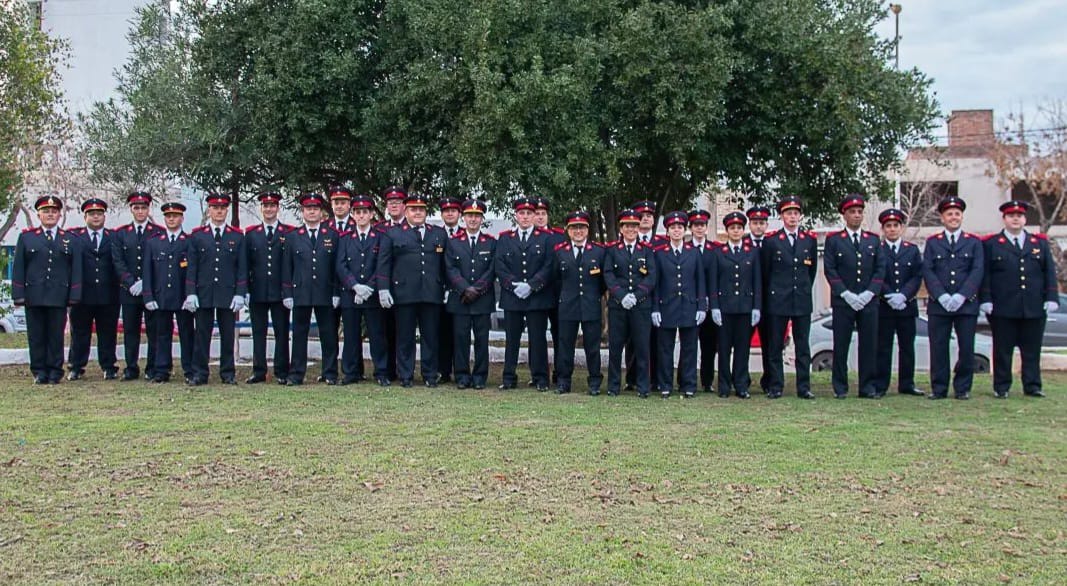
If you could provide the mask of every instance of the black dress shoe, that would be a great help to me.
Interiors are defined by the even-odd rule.
[[[83,375],[83,373],[79,371],[70,371],[67,377],[68,381],[75,381],[81,379]]]
[[[206,381],[199,379],[194,378],[186,379],[187,384],[191,386],[202,386],[206,384]]]
[[[226,377],[221,379],[222,384],[229,385],[236,385],[237,383],[234,377]]]
[[[484,390],[486,387],[485,383],[479,383],[474,383],[472,387],[476,390]]]
[[[128,381],[137,380],[139,377],[139,373],[135,372],[126,371],[123,375],[121,381]]]
[[[925,395],[924,391],[914,388],[911,389],[899,390],[899,394],[903,395],[918,396],[923,396]]]
[[[113,380],[117,379],[117,375],[116,371],[112,370],[109,370],[104,372],[104,380]]]
[[[57,378],[52,378],[48,379],[47,384],[53,385],[57,385],[60,384],[61,380]]]
[[[635,390],[635,385],[631,383],[627,383],[624,388],[625,391],[631,391]]]
[[[596,396],[600,395],[600,390],[598,389],[590,389],[587,393],[591,396]]]
[[[354,384],[358,384],[362,379],[355,377],[345,377],[340,384],[344,386]]]
[[[1023,393],[1027,396],[1037,398],[1043,398],[1046,396],[1043,390],[1036,390],[1038,391],[1025,392]]]
[[[252,375],[246,379],[245,384],[255,384],[262,383],[266,381],[266,376],[256,375]]]
[[[300,380],[294,379],[291,378],[286,381],[286,385],[292,387],[298,386],[302,386],[304,381]]]
[[[703,388],[703,392],[707,393],[711,393],[713,392],[713,388],[710,386],[704,386]]]
[[[331,378],[324,378],[323,381],[327,386],[337,386],[339,382],[335,379]]]
[[[451,375],[446,375],[442,374],[440,375],[439,375],[436,382],[440,384],[448,383],[452,381],[452,379]]]
[[[669,391],[660,391],[660,395],[662,399],[669,399],[671,392]]]
[[[161,384],[166,383],[169,381],[169,377],[165,376],[155,376],[152,380],[151,382],[157,384]]]
[[[384,378],[379,378],[376,380],[377,384],[381,387],[389,387],[391,383],[390,383],[389,379],[382,377]]]
[[[413,382],[410,378],[405,380],[401,380],[401,387],[406,388],[411,388],[413,384]]]
[[[864,399],[879,399],[882,397],[875,393],[860,393],[857,398]]]
[[[426,380],[425,383],[424,383],[426,387],[431,388],[437,388],[438,384],[439,383],[435,380]]]
[[[541,384],[536,387],[537,391],[542,393],[547,392],[548,392],[549,388],[547,384]]]
[[[728,392],[720,392],[718,393],[717,393],[719,398],[729,398],[729,396],[730,396]]]
[[[958,400],[969,400],[970,398],[970,393],[968,392],[965,392],[961,393],[957,393],[954,398]]]
[[[616,397],[619,396],[619,391],[615,390],[615,391],[610,390],[607,392],[608,396]]]
[[[683,393],[683,398],[686,399],[691,399],[695,397],[695,393],[691,391],[687,391]]]
[[[1008,397],[1008,393],[1009,392],[1006,391],[1002,392],[995,392],[994,397],[996,399],[1007,399]]]
[[[942,400],[947,398],[947,395],[943,394],[931,393],[933,394],[928,395],[927,398],[929,400]]]
[[[471,387],[471,384],[467,382],[463,381],[464,382],[457,382],[456,384],[456,388],[459,389],[467,389]]]
[[[646,392],[642,392],[638,394],[638,397],[641,399],[647,399],[648,397],[648,393]]]
[[[512,390],[516,389],[516,385],[512,383],[503,383],[498,386],[499,391],[500,390]]]
[[[782,397],[782,392],[778,391],[768,391],[767,395],[766,395],[768,399],[774,400],[779,399]]]
[[[737,396],[742,399],[749,399],[751,394],[747,391],[742,391],[737,393]]]
[[[834,398],[836,399],[843,400],[847,398],[847,394],[839,394],[835,393]]]
[[[816,398],[814,394],[810,391],[798,391],[797,397],[804,400],[812,400]]]
[[[568,388],[562,386],[558,386],[555,392],[555,393],[560,395],[563,394],[567,394],[571,392],[572,391]]]
[[[284,386],[288,384],[288,378],[286,377],[280,377],[275,379],[276,384],[282,386]]]

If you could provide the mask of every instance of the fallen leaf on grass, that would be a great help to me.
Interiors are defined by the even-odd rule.
[[[494,473],[491,477],[502,483],[506,483],[507,481],[507,477],[505,474],[501,473]]]
[[[19,542],[23,540],[23,535],[16,535],[9,538],[0,538],[0,548],[5,546],[14,544]]]
[[[906,582],[917,582],[921,581],[921,575],[919,574],[912,574],[905,576],[903,580]]]
[[[260,457],[264,456],[267,452],[260,450],[255,450],[250,452],[250,455],[254,457]]]
[[[22,458],[17,457],[13,457],[13,458],[6,462],[2,463],[3,467],[12,467],[23,462]]]
[[[384,487],[384,483],[378,482],[364,481],[363,484],[367,490],[373,493],[379,491]]]
[[[225,533],[228,534],[233,534],[238,532],[239,531],[238,529],[230,528],[224,528]]]
[[[131,550],[139,552],[145,551],[151,544],[142,540],[135,539],[125,544],[125,548]]]
[[[1014,453],[1010,450],[1004,450],[998,463],[1002,466],[1008,465],[1010,458]]]

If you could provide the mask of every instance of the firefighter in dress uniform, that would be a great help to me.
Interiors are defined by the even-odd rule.
[[[439,376],[438,383],[451,382],[455,368],[453,361],[455,357],[453,313],[448,310],[448,303],[451,299],[451,290],[446,285],[446,294],[445,303],[440,306],[438,345],[437,351]],[[444,197],[439,202],[440,213],[447,242],[464,231],[461,220],[463,202],[453,197]]]
[[[1040,354],[1047,316],[1058,309],[1058,287],[1055,263],[1047,237],[1043,234],[1029,233],[1024,229],[1029,203],[1013,200],[1000,205],[1004,227],[1002,231],[986,238],[984,242],[985,265],[980,308],[988,317],[993,337],[993,386],[996,399],[1006,399],[1012,384],[1012,357],[1016,347],[1020,349],[1023,395],[1044,398],[1040,366]]]
[[[252,374],[245,380],[246,384],[257,384],[267,381],[267,331],[270,324],[274,337],[273,370],[275,382],[284,386],[288,380],[289,362],[290,312],[282,303],[282,253],[286,236],[294,227],[279,221],[278,216],[280,207],[281,195],[271,190],[258,194],[262,223],[249,227],[245,233],[245,246],[247,253],[249,311],[252,329],[253,349],[253,359]]]
[[[762,283],[759,252],[752,244],[743,242],[747,219],[744,213],[737,211],[726,214],[722,221],[727,234],[727,241],[710,253],[706,258],[710,267],[708,284],[711,318],[717,325],[719,361],[718,395],[726,399],[732,392],[740,398],[747,400],[750,396],[751,377],[749,371],[749,357],[752,329],[761,321]]]
[[[406,190],[399,186],[390,186],[383,190],[382,198],[385,208],[385,216],[376,224],[375,229],[383,234],[391,228],[401,226],[406,223],[405,214],[405,202],[408,196]],[[384,327],[386,335],[387,373],[390,381],[397,381],[397,345],[396,312],[395,308],[382,306],[382,311]],[[383,287],[387,286],[388,278],[378,277]]]
[[[534,226],[547,236],[549,250],[554,250],[557,245],[567,240],[567,235],[565,229],[550,226],[550,203],[547,198],[538,196],[530,198],[535,207],[534,216]],[[554,306],[549,310],[548,317],[549,331],[554,345],[559,339],[559,306]],[[551,369],[551,383],[555,386],[558,382],[558,359],[553,358]],[[552,286],[554,287],[553,299],[558,299],[560,286],[558,280],[553,280]]]
[[[582,334],[587,373],[588,393],[593,396],[599,395],[602,382],[600,347],[602,327],[602,301],[604,290],[605,249],[588,239],[590,218],[588,212],[576,211],[568,214],[566,221],[568,240],[555,246],[554,255],[554,274],[560,285],[558,303],[560,323],[560,339],[554,343],[555,361],[558,365],[559,378],[556,390],[557,394],[571,393],[577,338],[580,327]]]
[[[82,377],[89,358],[93,329],[96,329],[98,359],[105,380],[117,379],[117,324],[120,311],[117,275],[115,271],[112,252],[113,231],[104,227],[108,207],[106,202],[96,197],[85,201],[81,207],[86,227],[73,229],[67,232],[75,237],[80,251],[79,256],[82,266],[83,288],[81,303],[71,306],[69,314],[71,334],[71,344],[68,354],[68,380],[77,380]]]
[[[903,240],[902,236],[906,219],[904,212],[898,209],[890,208],[880,213],[879,218],[883,232],[882,252],[886,259],[886,274],[879,302],[879,314],[875,384],[875,389],[879,396],[886,396],[890,383],[894,337],[897,341],[898,355],[897,377],[899,394],[923,396],[925,392],[915,387],[915,344],[918,313],[917,295],[922,282],[922,256],[918,246]]]
[[[691,242],[685,242],[684,237],[688,219],[686,212],[674,211],[665,216],[664,223],[668,231],[669,243],[655,247],[657,279],[653,303],[652,323],[658,330],[657,350],[658,384],[662,398],[667,398],[671,395],[674,372],[673,356],[676,338],[680,339],[680,355],[678,365],[678,388],[685,398],[694,397],[697,381],[697,343],[698,329],[707,316],[707,298],[701,254],[697,252]]]
[[[713,292],[711,271],[714,265],[711,254],[721,247],[722,243],[708,239],[709,225],[711,214],[704,210],[694,210],[689,212],[689,226],[694,247],[702,256],[705,283],[709,297]],[[699,377],[701,386],[705,392],[712,392],[715,381],[715,370],[719,333],[719,325],[710,319],[706,319],[700,327],[698,339],[700,348]]]
[[[63,348],[68,306],[79,304],[82,294],[82,265],[77,244],[72,236],[57,226],[63,204],[56,196],[41,196],[34,204],[41,225],[37,228],[28,228],[19,235],[16,245],[12,270],[12,298],[14,304],[25,308],[30,365],[35,384],[58,384],[63,376]]]
[[[126,365],[122,377],[123,381],[137,380],[141,373],[138,365],[141,339],[141,329],[143,324],[147,338],[147,349],[145,378],[151,380],[154,376],[156,332],[154,319],[146,313],[144,306],[142,273],[145,242],[163,232],[163,227],[148,221],[152,199],[151,194],[139,191],[127,195],[127,202],[134,221],[115,230],[112,242],[112,258],[120,283],[119,299],[121,308],[124,343],[124,357]]]
[[[651,385],[649,366],[652,297],[656,281],[656,264],[652,246],[640,242],[637,237],[640,215],[632,210],[625,210],[618,215],[620,240],[608,246],[606,250],[605,286],[608,292],[609,346],[608,395],[615,396],[619,395],[624,348],[629,342],[633,359],[634,381],[639,397],[647,398]]]
[[[165,229],[163,233],[149,240],[145,246],[145,261],[143,273],[143,294],[146,309],[150,311],[156,321],[156,361],[152,382],[164,383],[169,381],[173,367],[172,348],[173,329],[176,321],[179,335],[180,364],[187,384],[192,384],[196,372],[192,365],[195,331],[193,312],[183,311],[182,306],[187,295],[185,287],[187,278],[189,243],[188,236],[182,228],[186,206],[176,202],[168,202],[161,206]]]
[[[640,218],[637,234],[637,238],[640,243],[654,250],[658,246],[669,243],[669,239],[666,235],[656,234],[657,217],[656,212],[656,202],[649,200],[642,200],[634,203],[631,208]],[[658,384],[657,352],[658,330],[654,325],[649,336],[649,365],[650,379]],[[635,354],[632,341],[627,341],[626,350],[626,390],[634,390],[636,383]]]
[[[480,232],[487,205],[483,202],[469,198],[461,206],[464,229],[456,233],[448,242],[446,273],[450,290],[446,308],[453,318],[453,362],[455,370],[455,381],[458,388],[484,389],[487,383],[489,364],[489,341],[490,317],[496,306],[494,283],[494,261],[496,249],[496,239]],[[473,334],[474,344],[474,362],[471,366],[471,340]]]

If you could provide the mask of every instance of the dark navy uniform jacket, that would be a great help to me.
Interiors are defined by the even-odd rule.
[[[220,243],[216,245],[214,238],[214,227],[210,224],[194,229],[188,238],[188,255],[189,265],[187,270],[186,287],[187,294],[196,294],[201,308],[229,308],[234,296],[244,296],[247,292],[248,286],[247,254],[244,245],[244,236],[241,231],[229,225],[225,226]]]
[[[750,243],[741,242],[737,254],[733,250],[731,245],[728,241],[710,253],[705,252],[710,276],[708,291],[711,309],[718,309],[725,314],[743,314],[750,313],[754,310],[762,310],[762,283],[759,251]]]
[[[579,321],[598,321],[602,319],[602,309],[601,302],[605,289],[604,272],[607,266],[605,251],[604,247],[588,240],[583,245],[581,264],[575,257],[575,249],[570,241],[557,244],[554,251],[554,273],[559,282],[558,312],[560,320]]]
[[[993,303],[992,316],[1011,318],[1045,318],[1044,301],[1059,302],[1055,262],[1046,235],[1023,233],[1024,245],[1021,251],[1005,233],[992,234],[984,240],[984,255],[985,267],[980,301]]]
[[[115,230],[112,250],[114,266],[120,282],[120,304],[134,304],[142,302],[142,296],[134,296],[129,293],[129,288],[142,278],[144,247],[146,241],[166,231],[162,226],[147,221],[144,226],[142,236],[138,236],[135,224],[127,224]]]
[[[180,311],[186,295],[185,283],[187,279],[189,238],[183,231],[177,235],[175,242],[171,243],[169,232],[165,231],[162,235],[155,237],[147,242],[145,246],[146,260],[143,273],[143,295],[145,303],[155,301],[161,310]]]
[[[549,246],[550,238],[549,233],[541,229],[533,228],[525,246],[521,242],[518,230],[509,230],[501,233],[497,242],[495,273],[500,283],[500,307],[507,311],[544,311],[556,307],[557,299],[553,273],[552,247]],[[532,287],[532,294],[525,299],[518,298],[514,293],[514,283],[525,282]]]
[[[417,228],[405,222],[386,231],[381,246],[378,261],[380,274],[388,276],[388,288],[394,301],[397,305],[420,303],[443,304],[445,277],[445,255],[448,238],[443,228],[425,223],[424,239],[419,243]]]
[[[341,294],[336,277],[336,257],[341,246],[341,239],[339,233],[326,223],[320,223],[317,229],[315,243],[313,247],[306,225],[296,228],[286,234],[286,240],[283,249],[282,272],[282,298],[293,298],[295,306],[303,307],[320,306],[332,306],[332,298]]]
[[[246,230],[244,238],[248,267],[248,291],[251,302],[258,303],[279,302],[283,299],[281,287],[282,279],[281,263],[286,234],[295,228],[279,222],[275,228],[272,242],[268,242],[266,227],[262,224],[250,227]]]
[[[68,231],[75,239],[79,249],[82,266],[82,304],[91,305],[117,305],[119,301],[119,286],[113,260],[112,249],[115,232],[106,228],[101,229],[97,247],[93,248],[89,230],[83,226]]]
[[[918,303],[916,298],[922,282],[922,256],[917,245],[902,240],[898,242],[899,250],[894,254],[888,244],[883,242],[882,251],[886,261],[886,272],[882,290],[879,296],[880,310],[880,317],[918,317]],[[908,301],[903,310],[895,310],[886,302],[885,294],[898,293],[903,294]]]
[[[606,266],[604,277],[609,297],[609,308],[621,308],[622,299],[629,293],[633,293],[637,301],[634,310],[650,311],[656,280],[656,264],[653,247],[636,241],[632,256],[628,251],[624,240],[606,245]]]
[[[388,289],[387,281],[380,281],[382,278],[378,269],[378,258],[381,245],[385,240],[380,232],[370,227],[367,232],[365,240],[361,240],[358,228],[340,236],[341,244],[336,255],[336,270],[339,287],[342,291],[340,295],[342,308],[358,308],[363,309],[380,307],[377,291],[383,287]],[[361,304],[355,303],[353,287],[358,284],[369,286],[376,292]]]
[[[12,299],[31,307],[63,307],[81,302],[82,295],[82,264],[78,257],[80,253],[74,237],[57,226],[52,229],[53,239],[49,243],[42,228],[25,229],[18,237],[12,270]]]
[[[445,309],[451,313],[470,315],[491,314],[496,309],[494,260],[497,242],[493,237],[485,234],[478,234],[476,244],[472,250],[469,236],[466,230],[461,230],[448,242],[446,272],[451,292]],[[461,296],[463,291],[471,286],[479,291],[480,295],[473,303],[462,303]]]
[[[923,275],[929,295],[928,315],[977,315],[979,311],[979,296],[984,270],[983,244],[976,235],[960,230],[955,247],[950,247],[948,237],[942,232],[928,237],[923,255]],[[939,296],[946,293],[950,295],[959,293],[966,298],[965,304],[955,312],[947,312],[938,301]]]
[[[868,291],[877,297],[882,293],[886,266],[880,239],[876,234],[866,231],[859,231],[859,247],[857,248],[847,230],[842,230],[827,235],[824,247],[824,271],[831,290],[831,307],[849,307],[847,303],[840,295],[846,291],[857,293]]]
[[[357,224],[354,217],[350,214],[343,222],[338,222],[337,218],[331,218],[325,222],[327,224],[336,230],[342,236],[349,231],[356,230]]]
[[[679,328],[696,327],[696,311],[707,311],[707,295],[701,254],[694,247],[691,242],[684,242],[680,256],[676,256],[670,244],[655,247],[657,279],[653,303],[653,312],[661,312],[661,328]]]
[[[791,245],[785,230],[765,234],[760,250],[762,286],[764,295],[763,306],[764,312],[770,315],[789,316],[799,316],[810,315],[813,311],[812,287],[817,273],[818,251],[818,242],[814,233],[798,230],[795,247]]]

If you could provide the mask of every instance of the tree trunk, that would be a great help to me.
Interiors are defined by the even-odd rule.
[[[20,212],[25,213],[25,209],[21,201],[19,201],[13,205],[7,217],[2,225],[0,225],[0,241],[7,237],[6,235],[14,225]]]
[[[231,225],[236,228],[240,228],[240,191],[238,187],[233,187],[230,192],[231,204]]]

